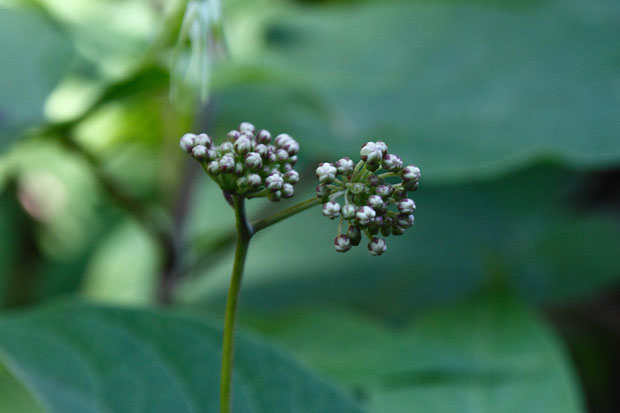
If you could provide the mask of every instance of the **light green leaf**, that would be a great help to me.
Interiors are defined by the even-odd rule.
[[[467,301],[432,310],[417,316],[409,327],[390,329],[376,321],[349,312],[307,310],[292,317],[265,320],[254,324],[283,343],[308,363],[356,387],[361,394],[365,394],[378,412],[477,412],[494,412],[570,413],[583,411],[582,402],[571,366],[557,337],[533,311],[512,298],[500,293],[475,296]]]
[[[43,107],[47,97],[67,70],[74,52],[70,41],[66,35],[45,18],[33,12],[11,10],[0,7],[0,58],[2,62],[2,76],[0,76],[0,150],[4,149],[9,143],[18,138],[23,129],[43,121]]]
[[[47,411],[67,413],[74,412],[218,412],[221,330],[216,325],[193,316],[172,313],[93,306],[79,303],[61,303],[41,309],[7,315],[0,318],[0,358],[13,374],[41,401]],[[251,336],[239,334],[236,348],[235,375],[233,381],[233,403],[235,412],[360,412],[361,408],[341,390],[301,367],[283,352]]]
[[[222,70],[226,88],[220,93],[221,125],[230,125],[244,118],[278,131],[293,131],[300,140],[305,153],[351,155],[357,152],[365,139],[378,138],[400,147],[398,154],[422,167],[426,182],[462,180],[512,170],[542,158],[560,159],[570,165],[593,168],[616,163],[620,160],[620,92],[620,64],[617,57],[620,26],[619,3],[607,0],[579,1],[554,0],[513,5],[478,2],[373,2],[343,6],[301,8],[275,14],[256,35],[262,37],[268,48],[257,60],[239,56],[246,65],[237,70],[241,84],[231,88],[231,68]]]

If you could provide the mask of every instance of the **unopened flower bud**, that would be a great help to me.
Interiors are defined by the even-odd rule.
[[[182,150],[187,153],[191,153],[193,148],[195,145],[195,141],[196,135],[191,133],[187,133],[182,136],[180,140],[179,144]]]
[[[347,203],[342,209],[342,217],[348,220],[355,218],[357,210],[357,208],[355,205]]]
[[[368,184],[372,187],[377,187],[379,184],[380,186],[381,181],[376,175],[370,175],[367,180]]]
[[[265,187],[269,190],[273,192],[277,191],[281,189],[284,183],[283,179],[280,173],[278,172],[272,172],[272,173],[268,175],[265,179]]]
[[[343,234],[342,234],[338,236],[337,236],[334,241],[334,245],[337,252],[342,252],[342,253],[346,252],[351,249],[352,245],[351,239],[347,236]]]
[[[197,160],[198,161],[203,161],[207,159],[208,151],[208,150],[205,146],[199,145],[193,148],[191,153],[193,158]]]
[[[269,143],[271,139],[271,135],[269,131],[263,129],[258,132],[256,136],[256,142],[260,144],[267,144]]]
[[[327,199],[331,192],[330,191],[326,184],[321,184],[316,187],[316,193],[317,197],[323,200]]]
[[[297,155],[294,155],[289,157],[289,164],[293,166],[297,163],[298,159]]]
[[[391,196],[394,191],[394,187],[388,184],[384,184],[382,185],[377,186],[375,190],[376,194],[384,198]]]
[[[376,164],[382,159],[383,155],[382,151],[377,146],[374,142],[368,142],[361,148],[360,155],[363,161],[370,165],[372,164]]]
[[[414,223],[414,216],[410,214],[399,214],[396,219],[396,224],[401,227],[405,229],[411,227]]]
[[[386,241],[381,238],[373,238],[368,244],[368,249],[371,255],[376,256],[378,256],[382,254],[386,251],[387,247],[385,242]]]
[[[212,161],[208,163],[207,167],[207,171],[212,174],[216,174],[219,173],[219,162],[217,161]]]
[[[386,144],[382,141],[376,141],[375,144],[376,148],[381,151],[383,157],[384,156],[388,153],[387,152],[388,148]]]
[[[220,158],[219,163],[219,170],[223,172],[233,172],[235,169],[236,164],[234,158],[229,155],[225,155]]]
[[[281,200],[282,194],[280,190],[276,190],[278,191],[270,192],[269,192],[267,196],[270,201],[274,202],[278,202]]]
[[[248,186],[247,178],[243,176],[242,176],[236,179],[237,188],[238,187],[243,193]]]
[[[291,169],[285,173],[283,177],[284,181],[293,185],[294,185],[299,182],[299,175],[297,171]]]
[[[243,156],[249,152],[252,148],[252,144],[251,140],[247,137],[245,136],[241,136],[236,140],[234,144],[234,148],[235,152],[242,156]]]
[[[215,149],[221,154],[224,154],[229,153],[233,151],[233,145],[231,142],[225,141],[227,142],[224,142]]]
[[[240,136],[241,135],[239,131],[235,130],[232,130],[227,133],[227,137],[231,142],[235,142]]]
[[[412,214],[415,212],[416,208],[415,204],[413,200],[409,198],[404,198],[403,200],[397,203],[397,207],[401,214]]]
[[[406,167],[401,171],[401,175],[404,181],[411,182],[418,182],[420,178],[420,169],[414,165],[410,165]]]
[[[242,162],[238,162],[235,164],[235,168],[234,171],[237,176],[241,176],[244,175],[245,171],[245,168]]]
[[[383,210],[385,206],[385,204],[382,197],[378,195],[371,195],[368,199],[368,203],[373,209],[378,210]]]
[[[316,170],[316,175],[318,180],[322,183],[330,183],[334,181],[337,173],[337,169],[330,163],[321,163]]]
[[[352,174],[354,169],[354,163],[350,158],[346,157],[344,157],[337,161],[334,165],[339,173],[343,175],[344,176],[348,176]]]
[[[247,175],[247,183],[250,188],[255,189],[259,188],[262,184],[262,179],[259,175],[254,173],[251,173]]]
[[[391,172],[399,172],[403,167],[403,162],[401,158],[396,155],[392,154],[385,154],[382,161],[383,168]]]
[[[274,143],[277,148],[281,148],[286,142],[292,139],[293,138],[289,135],[285,133],[281,134],[280,134],[275,138]]]
[[[209,149],[212,145],[212,140],[207,134],[203,133],[200,134],[195,137],[195,144],[204,146]]]
[[[289,156],[288,152],[286,150],[282,149],[279,149],[275,151],[276,161],[280,162],[284,162],[288,160]]]
[[[354,246],[356,246],[360,244],[362,238],[361,234],[361,230],[358,226],[350,225],[348,228],[346,236],[347,235],[348,236]]]
[[[406,190],[409,191],[413,192],[417,190],[419,186],[419,182],[415,181],[403,181],[403,185]]]
[[[402,188],[399,188],[395,190],[392,196],[393,199],[398,202],[406,198],[407,197],[407,193],[406,189]]]
[[[365,191],[365,185],[361,183],[354,183],[350,188],[351,193],[355,195],[360,194]]]
[[[258,153],[254,152],[250,152],[245,155],[244,160],[245,166],[251,170],[255,170],[259,169],[262,165],[262,159],[261,157]]]
[[[329,201],[323,204],[323,215],[327,217],[332,219],[336,218],[340,216],[340,210],[341,208],[339,203],[333,201]]]
[[[284,183],[281,190],[282,196],[284,198],[291,198],[294,194],[294,188],[291,184],[287,183]]]
[[[246,122],[242,122],[239,126],[239,131],[242,132],[246,132],[252,135],[254,135],[255,131],[255,127],[252,123]]]
[[[356,218],[359,225],[363,226],[367,226],[370,222],[376,215],[376,211],[370,207],[368,206],[361,206],[356,213]]]

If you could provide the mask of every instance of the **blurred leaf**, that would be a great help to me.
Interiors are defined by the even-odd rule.
[[[11,10],[0,7],[0,57],[3,63],[2,74],[0,80],[0,150],[4,149],[9,143],[18,138],[22,130],[43,120],[43,106],[47,97],[65,73],[70,64],[74,52],[70,41],[65,34],[44,17],[33,12]]]
[[[221,124],[227,127],[245,118],[277,131],[289,131],[299,138],[306,154],[353,155],[365,139],[380,138],[399,148],[398,154],[422,167],[427,182],[459,180],[509,171],[541,158],[559,159],[578,167],[599,167],[620,161],[620,63],[617,44],[620,37],[620,12],[619,3],[605,0],[581,1],[552,1],[517,4],[445,2],[375,2],[345,6],[305,7],[274,14],[254,36],[261,36],[267,48],[259,60],[240,55],[236,70],[226,67],[220,71],[219,81],[225,88],[220,93]]]
[[[256,235],[250,247],[242,295],[242,311],[251,312],[273,310],[318,302],[328,302],[352,305],[395,318],[405,317],[415,310],[460,296],[498,278],[516,287],[529,299],[545,301],[560,298],[574,298],[593,293],[617,281],[620,275],[616,251],[620,241],[620,220],[616,217],[579,213],[571,206],[570,196],[582,178],[579,174],[558,168],[540,167],[495,181],[466,185],[450,185],[428,188],[422,183],[421,189],[412,195],[418,207],[415,226],[401,237],[388,237],[388,251],[381,257],[369,256],[364,242],[346,254],[337,254],[333,249],[332,241],[336,235],[338,224],[323,217],[317,207],[283,222]],[[230,258],[206,270],[201,277],[187,280],[179,291],[178,299],[187,302],[205,302],[212,309],[222,309],[231,266]],[[570,265],[571,280],[579,278],[579,283],[565,282],[563,271]],[[563,265],[561,259],[572,255]],[[305,199],[301,193],[297,200]]]
[[[583,411],[581,398],[563,349],[555,336],[530,309],[502,293],[477,295],[468,301],[433,310],[416,317],[411,325],[399,330],[390,330],[369,319],[349,313],[308,310],[292,318],[265,318],[263,331],[274,336],[310,364],[345,381],[367,395],[377,412],[521,412],[562,413]]]
[[[0,319],[0,358],[32,393],[52,412],[136,411],[141,412],[172,412],[183,411],[218,412],[221,330],[213,324],[189,315],[91,306],[86,304],[62,303],[25,313],[6,315]],[[360,408],[340,390],[301,367],[281,351],[251,336],[240,334],[237,343],[233,398],[236,412],[268,411],[273,412],[360,412]]]
[[[44,411],[38,402],[34,398],[5,367],[0,362],[0,411],[5,412],[34,413],[43,413]]]

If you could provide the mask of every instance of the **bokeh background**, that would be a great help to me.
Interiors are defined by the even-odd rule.
[[[167,307],[221,319],[232,257],[233,215],[218,189],[178,147],[178,138],[187,131],[206,132],[220,140],[243,120],[276,133],[288,132],[300,142],[302,180],[293,203],[313,196],[315,165],[347,156],[357,159],[361,144],[380,138],[406,162],[418,164],[422,173],[414,228],[401,237],[389,237],[387,253],[376,259],[360,247],[342,256],[332,249],[337,226],[314,208],[258,234],[251,246],[240,306],[242,328],[263,337],[378,412],[620,412],[620,3],[614,0],[483,0],[347,1],[239,0],[172,2],[153,0],[0,1],[0,299],[5,321],[27,308],[44,308],[60,299],[144,308]],[[250,213],[257,217],[292,203],[250,202]]]

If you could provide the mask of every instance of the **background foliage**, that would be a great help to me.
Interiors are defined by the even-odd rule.
[[[214,2],[195,2],[212,7],[198,27],[208,40],[193,48],[180,33],[186,2],[87,0],[2,1],[0,7],[0,305],[0,411],[217,411],[220,325],[232,256],[232,213],[216,187],[178,149],[178,136],[189,130],[201,130],[220,138],[244,119],[275,133],[290,132],[301,144],[299,201],[313,195],[315,164],[355,155],[366,139],[384,139],[394,151],[423,170],[414,230],[389,243],[388,253],[377,259],[359,248],[341,256],[333,251],[334,226],[313,209],[259,234],[251,247],[241,300],[242,324],[235,368],[234,407],[237,412],[431,412],[611,412],[620,410],[618,364],[620,251],[620,60],[620,4],[611,0],[526,1],[474,0],[357,1],[225,0],[219,20]],[[262,216],[270,206],[257,200],[250,204],[251,215]],[[206,85],[207,102],[197,100]]]

